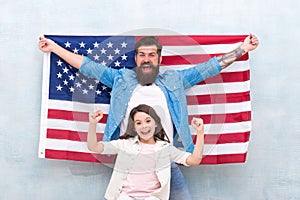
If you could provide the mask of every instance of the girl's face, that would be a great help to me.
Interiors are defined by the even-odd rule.
[[[150,144],[154,144],[155,142],[154,137],[155,129],[157,126],[155,120],[149,115],[143,112],[137,112],[134,116],[134,126],[135,130],[139,136],[141,142]]]

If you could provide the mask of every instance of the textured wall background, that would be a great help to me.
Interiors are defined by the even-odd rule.
[[[142,0],[97,0],[86,1],[74,0],[43,0],[21,0],[8,1],[0,0],[0,112],[0,199],[8,200],[21,199],[42,199],[46,200],[59,199],[99,199],[103,195],[110,177],[111,170],[101,164],[39,159],[38,152],[43,54],[37,48],[39,35],[44,33],[53,34],[121,34],[125,32],[152,28],[168,30],[183,34],[240,34],[255,33],[260,39],[260,47],[255,51],[250,53],[252,70],[251,79],[253,118],[253,130],[251,136],[247,162],[243,164],[212,166],[198,166],[182,169],[194,199],[228,200],[235,199],[284,199],[300,199],[300,160],[298,156],[300,152],[300,108],[299,103],[300,83],[298,79],[300,74],[298,48],[300,44],[298,37],[300,32],[298,8],[300,4],[298,0],[281,1],[277,0],[254,1],[238,0],[223,0],[208,1],[200,0],[180,1],[154,0],[150,1]]]

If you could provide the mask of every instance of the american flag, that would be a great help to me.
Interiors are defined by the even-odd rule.
[[[112,162],[112,157],[92,154],[87,148],[86,142],[88,126],[88,112],[97,109],[101,109],[105,115],[97,127],[98,140],[102,140],[109,107],[111,89],[95,80],[86,77],[53,53],[44,54],[40,135],[39,150],[39,157],[44,158],[92,162]],[[202,164],[244,163],[246,159],[251,128],[250,74],[249,57],[247,54],[225,69],[218,75],[204,81],[186,91],[188,106],[189,122],[193,116],[203,118],[205,125],[205,143]],[[242,35],[161,35],[157,37],[163,46],[161,70],[174,69],[179,70],[191,67],[198,63],[206,61],[210,58],[233,50],[239,46],[246,36]],[[134,43],[143,36],[79,36],[45,35],[66,49],[80,55],[85,55],[95,61],[116,69],[135,67],[134,56]],[[195,131],[190,127],[193,138],[195,142]]]

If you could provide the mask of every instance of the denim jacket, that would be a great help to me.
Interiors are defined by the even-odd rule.
[[[187,103],[186,101],[185,90],[208,78],[216,75],[221,71],[221,67],[215,57],[206,62],[184,70],[168,70],[163,73],[159,73],[155,83],[163,92],[165,94],[168,104],[168,108],[175,128],[174,135],[174,145],[178,147],[182,144],[186,151],[193,152],[194,146],[189,128],[188,117]],[[110,106],[107,120],[104,134],[103,141],[108,141],[119,138],[120,133],[120,129],[119,127],[125,115],[127,105],[135,88],[138,84],[135,71],[131,69],[113,69],[95,62],[85,56],[83,63],[80,68],[80,72],[89,77],[94,78],[112,89],[111,93]],[[177,143],[180,141],[181,144]]]

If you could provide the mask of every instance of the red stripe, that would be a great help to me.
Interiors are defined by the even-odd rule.
[[[71,160],[75,161],[92,162],[111,163],[113,163],[115,159],[115,156],[112,156],[95,154],[80,152],[67,151],[63,151],[47,149],[45,151],[45,157],[51,159]]]
[[[206,80],[201,82],[197,85],[201,84],[205,84],[220,83],[225,83],[238,82],[242,82],[250,80],[250,70],[244,70],[246,71],[228,72],[224,72],[210,78],[204,79]]]
[[[116,156],[111,156],[94,154],[78,152],[68,151],[60,151],[48,149],[46,149],[45,154],[45,158],[51,159],[70,160],[74,161],[91,162],[110,163],[108,164],[114,163],[115,157]],[[202,160],[201,165],[208,164],[215,164],[236,163],[244,163],[246,159],[246,153],[242,154],[238,154],[218,155],[204,155]]]
[[[240,42],[244,41],[245,37],[247,37],[247,35],[226,36],[218,35],[204,35],[200,36],[190,35],[181,36],[175,35],[166,35],[164,36],[155,36],[163,46],[184,46],[195,45],[202,44],[200,45],[219,44],[231,44]],[[137,35],[136,40],[137,41],[144,36],[138,36]]]
[[[48,127],[47,132],[47,138],[54,139],[61,139],[75,141],[81,141],[86,142],[87,140],[87,132],[83,132],[67,130],[53,129],[49,129]],[[103,137],[103,133],[97,133],[97,140],[100,141],[101,141]]]
[[[74,121],[83,121],[88,122],[89,120],[88,116],[88,112],[83,112],[71,111],[63,110],[53,109],[49,109],[48,112],[48,118],[53,119],[60,119]],[[100,121],[100,123],[106,123],[107,117],[109,115],[105,114],[104,114],[103,118]]]
[[[248,131],[246,132],[237,133],[219,134],[205,134],[204,141],[205,139],[205,144],[218,144],[235,143],[241,143],[248,142],[250,137],[250,132]],[[192,137],[195,144],[197,136],[196,135],[192,135]]]
[[[191,55],[181,55],[167,56],[163,56],[161,64],[161,66],[181,65],[192,64],[196,64],[194,65],[208,61],[212,57],[221,55],[223,54],[211,54],[209,55],[205,54],[199,55],[201,54],[195,54]],[[239,58],[237,61],[247,61],[249,57],[247,52],[246,54]]]
[[[244,154],[235,154],[217,155],[205,155],[202,160],[201,165],[208,164],[218,164],[235,163],[244,163],[246,161],[246,157],[247,153],[242,153]]]
[[[204,122],[204,124],[216,124],[233,123],[242,122],[251,121],[251,111],[246,111],[244,112],[230,113],[222,114],[218,114],[200,115],[190,115],[188,116],[189,122],[191,121],[193,117],[200,118],[202,118]]]
[[[221,94],[215,94],[201,95],[187,96],[187,103],[188,105],[209,104],[228,103],[236,103],[241,102],[250,101],[250,91],[246,91],[248,92],[235,93]]]
[[[188,119],[190,122],[192,118],[195,117],[199,118],[200,117],[203,119],[205,124],[209,124],[226,123],[234,123],[239,122],[250,121],[251,119],[251,111],[246,111],[242,112],[233,113],[217,114],[208,114],[194,115],[190,115],[189,114]],[[82,132],[77,131],[54,129],[47,129],[47,137],[52,138],[60,138],[65,131],[67,134],[72,133],[71,135],[74,135],[71,137],[78,138],[84,138],[84,136],[82,136]],[[64,139],[67,139],[76,140],[78,139],[66,138],[63,135]],[[63,116],[61,116],[60,119],[64,120]],[[87,122],[89,121],[85,121],[83,122]]]
[[[227,123],[231,123],[249,121],[251,120],[251,111],[245,111],[243,112],[232,113],[218,114],[208,114],[194,115],[190,115],[189,114],[188,119],[190,122],[192,118],[195,117],[199,118],[200,117],[203,119],[205,124],[210,124]],[[54,129],[47,129],[47,137],[54,138],[60,138],[61,136],[64,132],[68,133],[72,133],[73,137],[76,138],[83,138],[82,133],[83,132],[66,130]],[[60,119],[64,120],[63,116],[61,116]],[[72,140],[78,140],[76,139],[68,138]],[[221,103],[219,102],[213,102],[216,103]],[[85,121],[83,122],[87,122],[89,121]],[[64,137],[64,139],[68,139],[66,138]],[[229,102],[224,102],[227,103]],[[200,103],[203,104],[205,103]]]

